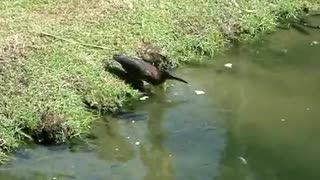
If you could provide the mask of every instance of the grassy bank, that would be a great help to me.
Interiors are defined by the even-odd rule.
[[[104,70],[104,61],[111,61],[112,53],[121,51],[135,56],[138,47],[143,46],[145,42],[150,42],[161,47],[164,54],[172,58],[173,66],[183,62],[189,62],[196,61],[204,57],[211,57],[235,40],[250,40],[265,32],[273,30],[277,24],[278,18],[289,17],[299,14],[301,8],[307,2],[300,0],[232,0],[218,1],[168,0],[159,1],[151,0],[134,1],[129,0],[22,0],[1,0],[0,5],[0,142],[0,159],[6,158],[2,152],[7,152],[15,148],[24,140],[51,141],[61,142],[68,138],[77,137],[89,130],[91,121],[95,120],[95,115],[84,106],[84,101],[101,109],[113,111],[125,104],[131,99],[137,96],[137,92],[132,89],[114,76]],[[46,33],[69,40],[67,41],[42,35]],[[100,47],[86,46],[82,43],[95,45]],[[318,2],[310,0],[308,4]]]

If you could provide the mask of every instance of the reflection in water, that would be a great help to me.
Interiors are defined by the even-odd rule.
[[[320,154],[319,156],[320,145],[316,142],[320,134],[318,128],[320,124],[319,120],[320,114],[319,110],[320,106],[320,86],[318,82],[320,81],[320,63],[317,57],[320,57],[320,47],[311,46],[310,42],[320,40],[320,36],[319,32],[307,38],[298,36],[293,32],[280,31],[275,35],[271,36],[271,44],[265,42],[261,49],[286,48],[288,51],[284,57],[280,57],[273,53],[267,56],[266,53],[258,54],[254,53],[248,54],[248,50],[233,52],[228,57],[228,61],[234,61],[241,64],[240,69],[241,73],[235,77],[230,76],[230,85],[226,86],[225,82],[217,80],[214,82],[218,87],[223,86],[224,89],[215,89],[217,100],[224,104],[239,104],[240,100],[244,93],[247,98],[245,106],[241,106],[235,105],[233,117],[231,115],[232,122],[227,121],[228,136],[228,141],[226,151],[226,155],[220,167],[221,169],[219,179],[227,180],[238,179],[263,179],[267,180],[278,179],[284,180],[315,179],[319,179],[320,175],[318,168],[320,165]],[[281,41],[283,43],[274,43],[274,39],[284,39],[292,37],[287,42]],[[247,165],[242,164],[237,157],[245,157],[248,163]],[[233,98],[220,97],[222,92],[226,92],[226,96],[232,96]],[[234,83],[240,80],[240,84]],[[271,62],[267,62],[270,58]]]
[[[170,106],[168,107],[160,107],[156,104],[148,104],[149,108],[149,116],[152,117],[148,122],[148,129],[147,138],[150,143],[150,147],[140,146],[140,153],[141,159],[146,168],[146,173],[144,178],[145,180],[168,179],[168,180],[175,179],[175,174],[174,170],[173,161],[171,158],[170,152],[163,145],[165,134],[164,130],[162,127],[162,121],[164,120],[164,116],[166,108],[175,108]]]
[[[116,161],[125,162],[131,160],[129,159],[133,159],[134,153],[129,142],[125,140],[127,139],[121,135],[119,131],[120,126],[118,121],[115,119],[111,119],[107,118],[103,120],[105,121],[101,121],[97,123],[94,129],[94,133],[98,135],[99,137],[95,142],[95,144],[99,147],[104,147],[102,148],[97,148],[96,150],[98,158],[101,159],[109,161]]]
[[[310,42],[316,41],[320,42],[320,32],[315,30],[310,30],[308,35],[299,35],[295,30],[285,31],[281,30],[251,47],[237,47],[231,50],[227,55],[216,58],[215,66],[182,68],[176,73],[189,80],[190,86],[177,83],[170,87],[167,94],[159,93],[143,102],[136,109],[136,113],[122,114],[120,119],[105,117],[94,125],[92,139],[86,139],[87,143],[80,145],[73,146],[71,151],[65,147],[53,147],[33,146],[18,152],[17,159],[7,166],[0,168],[0,179],[51,179],[55,177],[59,179],[85,179],[146,180],[171,179],[186,180],[190,179],[209,180],[215,179],[222,180],[318,180],[320,176],[318,169],[320,165],[320,145],[318,141],[320,123],[319,119],[320,115],[320,75],[319,66],[320,46]],[[194,90],[206,91],[204,95],[195,95]],[[226,68],[222,65],[232,62],[233,68]],[[131,118],[138,118],[139,121],[132,122]]]

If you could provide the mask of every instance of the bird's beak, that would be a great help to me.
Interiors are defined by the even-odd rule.
[[[188,82],[178,77],[171,75],[169,75],[169,79],[172,79],[177,80],[181,82],[183,82],[187,84],[188,84]]]

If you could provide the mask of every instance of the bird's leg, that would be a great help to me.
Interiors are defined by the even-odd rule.
[[[167,84],[165,83],[163,84],[159,84],[161,85],[154,86],[154,89],[157,93],[158,90],[159,94],[161,92],[167,91],[165,90],[167,89],[165,84]],[[159,93],[159,91],[160,91],[160,92]]]
[[[144,87],[143,81],[139,80],[136,80],[132,78],[130,78],[129,80],[128,78],[128,83],[130,84],[132,88],[136,89],[142,92],[145,92],[146,91]]]
[[[166,91],[169,87],[168,83],[166,82],[164,83],[159,85],[158,88],[162,90],[162,91]]]

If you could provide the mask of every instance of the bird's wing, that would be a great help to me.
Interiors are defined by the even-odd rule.
[[[156,77],[158,74],[158,70],[154,66],[149,63],[144,61],[141,59],[131,57],[127,57],[123,56],[125,57],[120,57],[115,59],[116,61],[120,63],[125,71],[130,74],[134,76],[139,76],[143,78],[145,78]]]
[[[129,73],[136,73],[134,74],[141,72],[145,71],[144,70],[144,67],[142,63],[136,60],[129,60],[125,61],[123,64],[122,62],[122,67]]]

